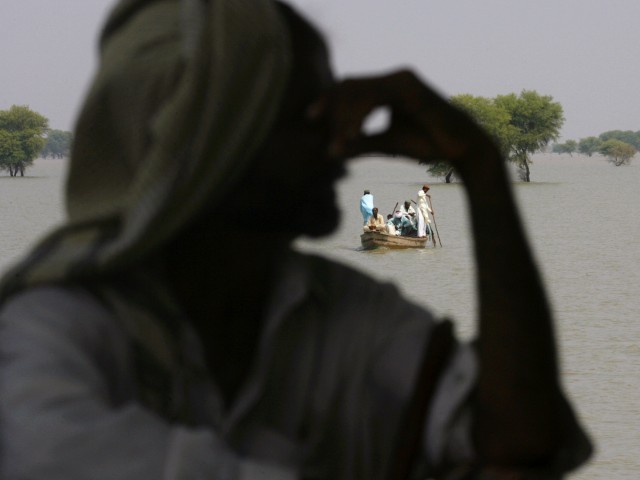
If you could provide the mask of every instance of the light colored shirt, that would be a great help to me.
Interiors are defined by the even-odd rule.
[[[138,398],[130,338],[120,318],[84,288],[68,286],[37,287],[12,297],[0,314],[0,478],[39,480],[216,479],[281,480],[298,478],[383,479],[400,413],[407,400],[418,365],[435,321],[428,312],[404,299],[392,284],[381,284],[349,268],[313,257],[294,254],[284,263],[271,302],[257,358],[247,384],[228,411],[223,410],[221,397],[206,371],[200,342],[192,330],[179,346],[186,363],[202,373],[186,382],[178,373],[167,391],[188,398],[194,421],[189,425],[175,423],[144,408]],[[424,460],[430,465],[472,457],[466,403],[476,375],[475,355],[469,346],[458,344],[439,384],[425,432]]]
[[[365,228],[364,226],[364,231],[372,231],[369,227],[373,227],[375,231],[376,230],[380,231],[384,231],[386,223],[382,215],[378,213],[377,217],[371,216],[366,223]]]
[[[366,194],[361,197],[360,204],[360,210],[363,217],[364,222],[366,223],[372,214],[372,210],[374,207],[374,200],[372,194]]]
[[[426,223],[432,223],[428,214],[433,212],[429,206],[427,195],[422,189],[418,191],[418,200],[417,205],[422,214]]]
[[[403,214],[409,215],[413,213],[414,214],[415,214],[415,210],[412,205],[409,205],[408,209],[407,207],[406,209],[404,205],[402,205],[401,210]]]

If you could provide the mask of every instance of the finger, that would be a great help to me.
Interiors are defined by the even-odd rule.
[[[331,156],[338,156],[343,154],[346,142],[351,141],[363,135],[363,128],[366,120],[375,109],[388,105],[389,93],[384,76],[358,79],[347,79],[337,85],[321,99],[313,105],[310,113],[313,117],[328,123],[330,131],[331,147]]]

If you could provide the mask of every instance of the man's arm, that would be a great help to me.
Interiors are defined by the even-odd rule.
[[[562,405],[564,400],[559,387],[557,360],[551,317],[546,297],[520,222],[503,162],[497,148],[484,132],[465,114],[455,108],[407,71],[383,77],[345,81],[309,110],[315,119],[327,121],[332,134],[330,150],[334,161],[364,152],[380,152],[413,157],[424,162],[445,158],[451,161],[464,181],[469,201],[475,245],[479,302],[479,361],[481,370],[475,400],[474,436],[480,459],[485,464],[526,467],[546,462],[558,452]],[[379,107],[387,107],[391,113],[390,125],[386,131],[369,137],[361,133],[361,125],[370,112]]]

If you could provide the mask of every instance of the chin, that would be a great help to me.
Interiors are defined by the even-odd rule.
[[[339,210],[334,206],[332,212],[326,212],[324,219],[305,225],[301,225],[299,230],[302,234],[311,238],[320,238],[332,234],[337,228],[340,222],[341,215]]]
[[[303,201],[297,204],[297,213],[292,216],[293,229],[300,234],[313,238],[318,238],[332,234],[337,228],[340,222],[341,216],[341,212],[337,205],[337,196],[332,183],[325,186],[318,185],[311,196],[309,196]]]

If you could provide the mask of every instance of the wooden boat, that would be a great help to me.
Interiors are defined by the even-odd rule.
[[[366,232],[361,235],[361,242],[363,249],[368,250],[382,247],[399,249],[408,248],[425,248],[430,237],[411,237],[391,235],[386,233],[370,231],[371,232]]]

